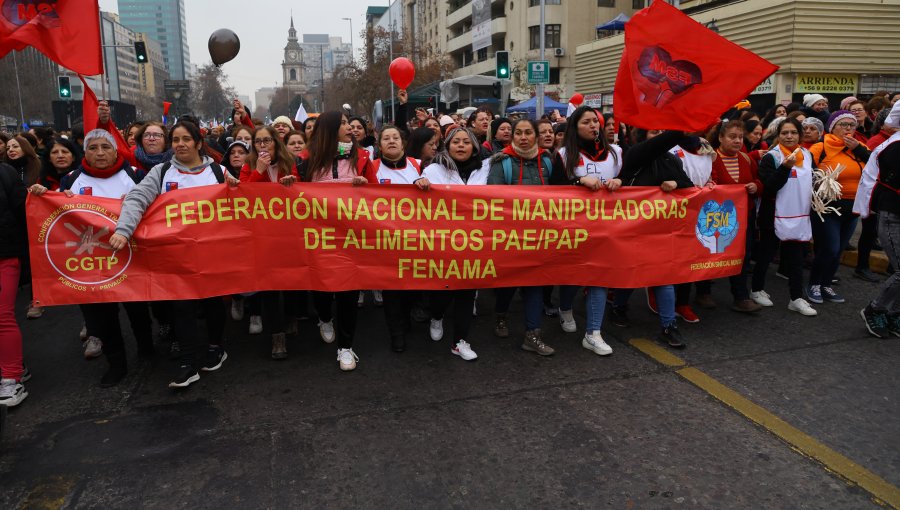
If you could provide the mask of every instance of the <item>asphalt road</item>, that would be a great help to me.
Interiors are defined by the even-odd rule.
[[[616,352],[604,359],[582,348],[583,303],[575,304],[579,333],[564,334],[552,318],[545,321],[546,339],[558,352],[544,359],[519,349],[523,328],[520,299],[513,301],[510,339],[493,338],[492,292],[482,291],[479,316],[470,341],[480,359],[467,363],[449,353],[449,341],[431,342],[425,324],[416,324],[406,353],[390,353],[382,311],[369,302],[361,312],[355,350],[362,359],[356,372],[339,372],[333,346],[322,343],[313,321],[302,322],[300,334],[288,340],[289,359],[280,363],[269,359],[269,335],[247,335],[247,323],[228,322],[229,357],[223,368],[178,394],[166,387],[173,364],[161,356],[153,362],[138,362],[129,336],[130,375],[112,390],[97,387],[106,362],[82,360],[78,332],[81,322],[77,307],[49,308],[40,320],[23,321],[26,362],[35,376],[27,385],[30,398],[8,413],[0,457],[0,508],[683,508],[852,509],[881,508],[870,490],[856,485],[871,476],[882,481],[880,496],[897,496],[900,477],[900,339],[868,338],[857,313],[875,290],[842,268],[840,289],[849,303],[819,305],[820,317],[808,318],[787,311],[787,283],[771,276],[769,288],[777,306],[752,317],[730,312],[727,280],[713,285],[719,309],[698,311],[702,323],[682,326],[690,345],[672,355],[807,435],[812,445],[839,457],[829,468],[779,436],[779,423],[757,424],[712,392],[690,383],[681,373],[636,348],[633,339],[655,337],[657,322],[641,304],[643,292],[632,295],[633,325],[625,329],[606,324],[604,336]]]

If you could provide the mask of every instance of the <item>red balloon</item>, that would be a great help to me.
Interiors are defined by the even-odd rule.
[[[570,103],[576,106],[580,106],[583,102],[584,100],[584,96],[580,93],[575,93],[570,99]]]
[[[412,62],[408,59],[404,57],[398,57],[391,62],[389,69],[389,73],[392,80],[397,87],[401,89],[407,89],[412,82],[415,76],[415,69]]]

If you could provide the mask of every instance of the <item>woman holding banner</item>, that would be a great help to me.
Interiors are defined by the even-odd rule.
[[[16,319],[15,307],[20,275],[20,257],[27,251],[26,214],[26,189],[24,184],[18,177],[16,169],[0,161],[0,378],[0,404],[11,408],[21,403],[28,395],[23,384],[24,375],[22,334]]]
[[[549,154],[537,145],[537,127],[534,121],[527,119],[519,119],[512,127],[512,139],[509,145],[490,158],[490,169],[487,184],[519,185],[549,185],[552,171],[552,162]],[[521,345],[521,349],[545,356],[551,355],[556,351],[542,341],[541,326],[543,311],[543,287],[521,287],[525,306],[525,339]],[[504,288],[496,290],[496,299],[497,325],[494,332],[503,337],[509,335],[505,323],[505,317],[516,288]]]
[[[60,190],[70,197],[77,195],[88,195],[119,199],[131,191],[140,179],[121,154],[117,152],[116,140],[109,132],[96,128],[85,135],[84,144],[84,158],[80,166],[62,179]],[[109,364],[109,370],[101,377],[100,387],[110,387],[119,383],[127,374],[126,355],[119,317],[119,303],[92,303],[80,305],[89,337],[85,343],[85,358],[99,357],[101,349]],[[149,309],[146,302],[123,302],[123,306],[126,312],[138,345],[138,355],[149,358],[154,353]],[[39,196],[48,190],[38,183],[30,188],[31,193]]]
[[[635,128],[633,132],[635,144],[624,156],[623,167],[619,177],[624,186],[657,186],[664,192],[670,192],[678,188],[694,187],[693,183],[685,173],[678,157],[668,151],[684,137],[683,132],[671,131],[649,130]],[[676,323],[675,302],[675,290],[673,285],[664,285],[646,289],[654,294],[661,325],[659,340],[673,348],[682,348],[686,346],[683,336]],[[628,325],[627,304],[632,289],[617,289],[611,316],[612,323],[623,327]]]
[[[777,144],[762,159],[759,166],[759,177],[763,185],[763,194],[757,217],[760,236],[759,252],[752,279],[751,298],[763,307],[774,306],[770,296],[764,289],[768,267],[780,243],[781,259],[788,274],[790,298],[788,309],[806,316],[814,316],[818,314],[803,297],[802,282],[803,246],[812,239],[810,212],[812,192],[812,174],[814,163],[812,154],[800,145],[802,125],[797,119],[787,118],[781,122],[777,129]]]
[[[568,120],[571,127],[565,135],[562,146],[555,156],[550,184],[566,184],[583,186],[592,191],[597,191],[604,188],[614,192],[623,184],[618,178],[623,162],[621,149],[616,145],[610,144],[604,135],[600,117],[591,107],[581,106],[575,110]],[[582,343],[583,347],[601,356],[612,354],[612,349],[602,338],[601,329],[605,311],[607,287],[586,287],[586,331]],[[559,321],[564,332],[575,332],[577,327],[573,314],[573,303],[580,286],[565,285],[560,287]]]
[[[377,141],[378,151],[380,158],[373,161],[379,184],[399,184],[414,185],[421,190],[427,190],[430,185],[429,180],[421,174],[421,161],[408,156],[405,152],[405,141],[401,131],[397,126],[390,125],[383,128]],[[382,290],[385,317],[391,339],[392,351],[403,352],[405,348],[405,338],[410,329],[410,315],[415,299],[420,294],[416,291],[392,290]],[[442,330],[435,336],[435,322],[432,321],[431,336],[436,342],[442,338]]]
[[[205,154],[201,133],[196,124],[186,120],[181,120],[173,126],[168,136],[168,143],[172,148],[173,154],[172,161],[154,166],[141,182],[125,198],[115,233],[110,238],[109,243],[115,251],[125,248],[147,208],[161,195],[169,191],[225,183],[227,178],[221,167]],[[225,304],[220,296],[197,300],[182,300],[172,302],[175,336],[180,346],[180,366],[174,378],[169,384],[169,388],[184,388],[199,380],[199,371],[217,371],[228,357],[224,349]],[[198,330],[198,316],[201,309],[205,318],[207,338],[203,339]]]
[[[367,152],[354,141],[347,116],[337,111],[323,113],[316,121],[307,147],[308,155],[301,163],[300,173],[307,182],[350,183],[356,186],[378,182]],[[358,290],[333,292],[313,292],[314,305],[318,314],[320,335],[327,344],[335,340],[334,316],[332,312],[332,302],[336,301],[337,334],[338,344],[337,359],[341,370],[350,371],[355,369],[359,359],[352,349],[356,326]]]
[[[482,185],[487,183],[488,166],[484,164],[480,154],[478,139],[471,130],[459,126],[450,130],[445,138],[444,149],[435,156],[434,162],[423,171],[423,176],[428,179],[430,185]],[[429,297],[431,316],[431,329],[432,339],[440,340],[443,336],[443,320],[447,309],[453,302],[453,322],[452,339],[456,340],[450,352],[467,361],[476,359],[477,355],[472,349],[467,340],[473,319],[472,311],[475,303],[476,289],[457,289],[430,292]]]
[[[280,132],[272,128],[263,126],[255,130],[250,153],[240,172],[240,181],[251,183],[256,182],[279,183],[286,186],[290,186],[299,179],[294,157],[282,142]],[[272,335],[272,348],[271,355],[274,360],[287,359],[286,334],[297,334],[296,310],[298,297],[295,291],[265,291],[253,296],[262,301],[262,319],[251,310],[251,328],[260,330],[263,322],[267,325]],[[286,324],[285,315],[286,310],[291,315]],[[239,301],[237,306],[243,306]]]

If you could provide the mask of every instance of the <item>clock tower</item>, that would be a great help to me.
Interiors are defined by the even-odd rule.
[[[292,17],[288,35],[288,42],[284,49],[284,59],[282,64],[283,72],[283,85],[292,91],[299,93],[306,93],[306,88],[302,79],[303,68],[302,61],[302,52],[298,40]]]

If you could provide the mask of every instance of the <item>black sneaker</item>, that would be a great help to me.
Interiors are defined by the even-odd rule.
[[[168,385],[169,388],[185,388],[192,384],[200,379],[199,374],[196,369],[189,365],[183,365],[179,368],[175,377]]]
[[[628,327],[630,324],[629,319],[627,313],[627,309],[624,307],[610,307],[610,322],[615,325],[621,327]]]
[[[205,359],[201,368],[202,371],[209,372],[214,371],[219,369],[227,358],[227,354],[222,347],[210,347],[207,352]]]
[[[682,349],[687,347],[682,334],[675,323],[663,328],[659,336],[660,341],[664,342],[670,347],[678,349]]]
[[[900,314],[887,314],[887,328],[891,334],[895,336],[900,337]],[[25,380],[23,375],[22,382],[26,381]]]
[[[391,347],[393,352],[401,353],[405,351],[406,344],[404,335],[396,335],[391,337]]]
[[[854,272],[854,277],[858,278],[865,281],[875,283],[881,281],[881,278],[875,273],[869,269],[856,269]]]
[[[885,338],[891,333],[888,324],[889,323],[887,314],[874,310],[871,305],[870,305],[860,311],[860,315],[864,320],[866,328],[870,334],[878,338]]]

